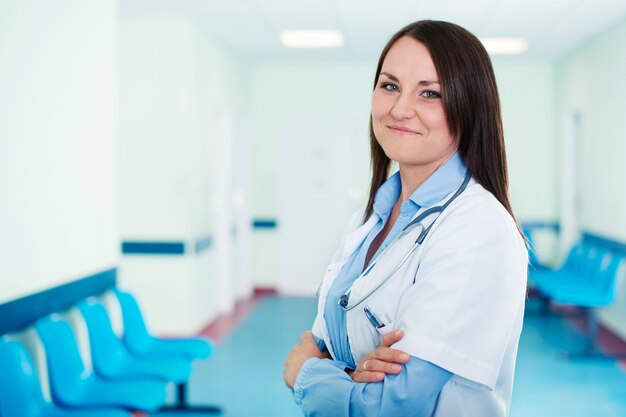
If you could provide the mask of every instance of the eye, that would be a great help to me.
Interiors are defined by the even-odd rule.
[[[441,94],[435,91],[430,90],[426,90],[422,92],[421,95],[422,96],[428,99],[434,99],[441,98]]]
[[[399,91],[399,87],[393,83],[383,82],[379,87],[390,92],[394,92]]]

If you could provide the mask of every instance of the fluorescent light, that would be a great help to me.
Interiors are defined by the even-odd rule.
[[[344,43],[344,37],[341,32],[334,30],[285,30],[280,33],[279,38],[281,42],[285,47],[292,48],[334,48],[342,46]]]
[[[528,41],[524,38],[497,38],[480,38],[481,41],[489,54],[520,54],[526,51],[528,47]]]

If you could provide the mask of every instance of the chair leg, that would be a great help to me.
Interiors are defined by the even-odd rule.
[[[586,329],[586,340],[587,346],[582,351],[576,352],[566,352],[561,355],[565,358],[573,360],[582,359],[607,360],[611,360],[626,359],[626,352],[622,353],[607,353],[603,352],[599,344],[598,329],[598,323],[595,311],[591,308],[584,307],[583,310],[587,318]]]
[[[177,400],[176,404],[170,406],[166,406],[162,407],[159,411],[168,411],[185,412],[203,414],[221,414],[222,410],[221,407],[213,405],[189,405],[187,402],[187,383],[179,383],[176,388],[177,394]]]

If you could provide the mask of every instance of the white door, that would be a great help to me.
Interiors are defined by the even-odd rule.
[[[235,284],[233,278],[233,267],[234,245],[232,233],[234,225],[232,203],[233,175],[233,122],[231,113],[225,109],[216,109],[214,118],[215,140],[214,176],[215,180],[214,192],[212,198],[214,222],[214,240],[216,269],[216,279],[215,283],[217,308],[218,313],[229,313],[233,310],[235,303]]]
[[[579,157],[580,121],[580,113],[576,112],[569,112],[564,115],[563,125],[562,168],[561,176],[562,180],[561,209],[560,252],[561,257],[564,258],[569,250],[579,239],[580,232],[579,227],[579,183],[578,172],[580,172]]]
[[[313,120],[306,115],[286,117],[280,122],[277,141],[279,162],[278,173],[279,180],[278,235],[278,290],[283,294],[314,295],[322,279],[325,268],[338,247],[347,222],[354,208],[354,201],[350,198],[352,166],[355,162],[355,155],[362,156],[361,150],[352,150],[354,128],[343,120],[326,118]]]
[[[252,219],[250,206],[251,202],[250,195],[250,170],[251,166],[250,149],[250,136],[248,120],[241,115],[237,115],[237,128],[234,132],[234,144],[233,155],[234,159],[233,174],[233,192],[232,199],[234,230],[234,239],[233,248],[234,252],[233,261],[234,292],[237,300],[249,297],[253,291],[251,271]]]

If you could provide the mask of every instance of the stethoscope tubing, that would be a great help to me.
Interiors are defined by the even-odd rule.
[[[368,275],[377,263],[380,258],[386,253],[391,246],[415,227],[421,225],[423,229],[409,251],[390,273],[387,274],[383,280],[355,303],[350,305],[349,301],[350,295],[350,290],[340,297],[339,304],[345,312],[350,311],[360,305],[382,287],[406,262],[415,251],[422,243],[439,216],[448,206],[453,201],[465,190],[471,178],[471,175],[468,170],[462,183],[452,197],[442,205],[430,208],[426,210],[405,226],[399,235],[391,241],[387,247],[380,253],[360,275],[357,280]],[[437,218],[427,227],[423,227],[422,221],[432,214],[438,214]]]

